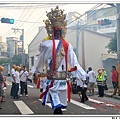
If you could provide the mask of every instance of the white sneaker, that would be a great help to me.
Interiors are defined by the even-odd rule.
[[[23,96],[21,93],[20,96]]]
[[[27,97],[28,97],[27,93],[26,96]]]

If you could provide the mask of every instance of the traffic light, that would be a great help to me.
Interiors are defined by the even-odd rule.
[[[105,25],[111,24],[111,20],[107,19],[103,19],[105,20],[98,20],[98,24],[102,26]]]
[[[14,19],[6,18],[1,18],[1,23],[15,24],[14,23]]]

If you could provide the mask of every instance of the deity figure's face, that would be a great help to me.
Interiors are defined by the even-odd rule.
[[[54,36],[56,37],[54,38],[58,38],[61,39],[62,37],[62,35],[61,30],[55,30]]]

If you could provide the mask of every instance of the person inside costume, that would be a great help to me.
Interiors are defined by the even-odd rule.
[[[47,77],[46,84],[46,88],[42,93],[40,96],[40,99],[42,99],[42,105],[46,105],[48,98],[50,98],[50,102],[53,110],[54,110],[53,114],[63,114],[62,109],[67,107],[67,98],[68,96],[68,101],[70,101],[70,89],[68,93],[68,89],[70,88],[69,83],[67,80],[68,73],[70,72],[74,75],[81,79],[86,80],[86,73],[82,68],[78,62],[75,52],[74,53],[73,48],[70,43],[67,42],[64,38],[65,38],[67,22],[65,19],[66,19],[66,14],[64,14],[64,10],[59,9],[58,5],[55,9],[51,9],[51,12],[47,13],[47,15],[48,19],[44,21],[46,26],[45,27],[47,31],[48,35],[47,40],[45,40],[40,44],[39,49],[40,53],[33,67],[35,69],[32,69],[36,76],[41,76],[39,75],[43,74],[43,68],[44,70],[44,75],[45,73]]]

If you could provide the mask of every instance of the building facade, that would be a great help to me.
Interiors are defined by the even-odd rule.
[[[18,38],[16,37],[7,37],[6,40],[8,46],[7,51],[11,59],[14,55],[18,55]]]
[[[87,11],[86,14],[87,18],[86,22],[87,26],[86,28],[90,30],[96,31],[103,34],[109,35],[110,37],[114,37],[113,36],[116,31],[117,24],[116,17],[117,11],[116,7],[106,7],[108,8],[103,8],[95,10]],[[111,21],[108,23],[108,24],[104,21],[107,20]],[[103,22],[105,22],[105,24],[100,24]]]

